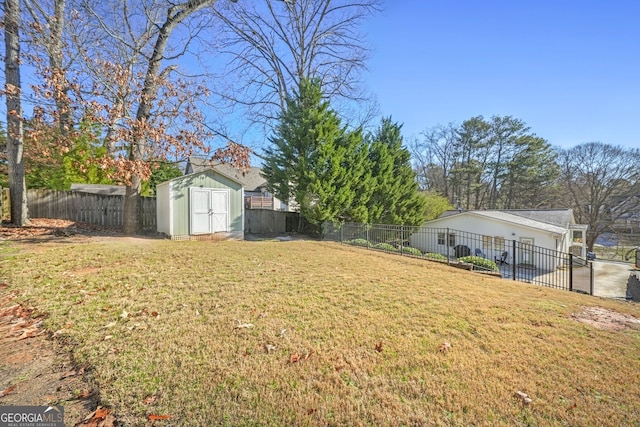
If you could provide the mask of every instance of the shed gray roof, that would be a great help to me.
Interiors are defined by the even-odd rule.
[[[71,191],[87,193],[93,194],[110,195],[125,195],[126,187],[117,185],[97,184],[71,184]]]
[[[261,174],[261,169],[257,167],[250,167],[248,171],[243,171],[236,168],[229,164],[211,162],[211,161],[205,158],[197,157],[190,157],[187,167],[187,173],[195,173],[204,171],[210,169],[214,170],[241,183],[247,192],[259,191],[267,186],[266,180]],[[189,170],[189,165],[191,166],[191,170]]]

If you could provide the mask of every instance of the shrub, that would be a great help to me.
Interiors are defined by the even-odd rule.
[[[474,256],[465,256],[467,257],[462,257],[457,260],[459,261],[468,263],[478,267],[483,270],[487,271],[491,271],[498,272],[499,270],[495,262],[482,257]]]
[[[424,256],[428,259],[440,261],[447,261],[447,257],[441,254],[437,253],[428,253]]]
[[[422,256],[422,252],[419,250],[415,248],[411,247],[403,247],[402,252],[408,254],[418,256]]]
[[[360,239],[356,239],[348,240],[344,241],[345,244],[348,244],[360,246],[370,246],[370,242],[368,240],[359,238]]]
[[[393,246],[387,243],[378,243],[373,246],[373,248],[378,249],[379,249],[391,252],[397,252],[398,250]]]

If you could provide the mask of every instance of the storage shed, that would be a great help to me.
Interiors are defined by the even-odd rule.
[[[157,206],[157,230],[175,240],[197,240],[244,239],[244,187],[239,181],[210,169],[176,178],[158,185],[156,190]]]

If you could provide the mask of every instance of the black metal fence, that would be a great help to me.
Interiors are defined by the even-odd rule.
[[[442,262],[454,266],[486,273],[499,274],[502,278],[526,282],[543,286],[572,291],[593,294],[593,267],[590,261],[570,254],[537,246],[520,241],[444,228],[430,228],[409,226],[356,224],[352,223],[338,224],[328,223],[323,227],[323,239],[339,242],[402,255]]]

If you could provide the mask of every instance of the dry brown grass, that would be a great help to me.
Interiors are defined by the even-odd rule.
[[[593,305],[640,317],[640,306],[482,276],[430,262],[328,243],[308,242],[125,242],[118,241],[95,244],[50,245],[33,253],[27,248],[1,265],[12,286],[20,290],[21,297],[48,314],[46,325],[71,344],[79,363],[88,362],[102,401],[113,408],[126,425],[144,425],[149,414],[172,415],[163,425],[200,426],[229,425],[640,425],[640,329],[632,327],[618,331],[602,330],[578,321],[571,315]],[[527,406],[515,393],[519,390],[533,399]]]

